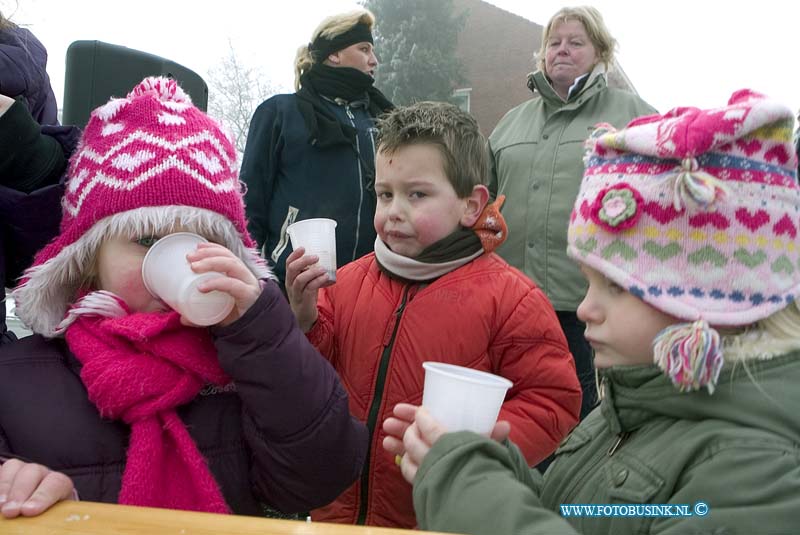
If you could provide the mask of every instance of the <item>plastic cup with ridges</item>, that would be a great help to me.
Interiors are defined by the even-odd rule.
[[[337,265],[336,252],[336,241],[335,230],[337,223],[333,219],[319,218],[313,218],[295,222],[286,229],[290,238],[293,249],[305,248],[305,255],[316,255],[319,259],[318,264],[326,269],[329,279],[329,284],[336,282],[336,269]]]

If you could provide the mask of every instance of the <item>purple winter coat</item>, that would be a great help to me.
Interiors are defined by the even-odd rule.
[[[260,515],[262,503],[285,512],[305,511],[331,502],[358,477],[367,449],[367,429],[350,415],[347,395],[331,365],[305,339],[276,283],[269,282],[257,302],[243,317],[225,328],[211,328],[221,366],[232,379],[236,389],[207,387],[194,400],[177,411],[204,456],[232,512],[240,514]],[[89,398],[79,375],[81,366],[62,338],[48,340],[37,334],[0,347],[0,456],[15,457],[40,463],[71,476],[82,499],[113,503],[118,499],[130,430],[124,422],[103,420]]]
[[[47,51],[41,42],[26,28],[12,27],[0,30],[0,94],[15,98],[23,96],[33,117],[40,125],[58,125],[57,104],[46,69],[47,59]]]

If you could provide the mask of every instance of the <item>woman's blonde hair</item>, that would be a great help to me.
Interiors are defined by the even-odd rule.
[[[564,7],[551,17],[544,31],[540,49],[535,56],[537,64],[537,68],[546,74],[545,63],[547,45],[551,35],[556,26],[571,20],[576,20],[582,24],[595,49],[598,62],[603,62],[608,69],[614,58],[614,53],[617,43],[610,33],[600,13],[596,8],[589,6],[580,6],[578,7]]]
[[[371,30],[375,22],[375,17],[369,10],[361,9],[342,14],[335,15],[325,18],[314,31],[308,44],[303,45],[297,49],[295,61],[295,90],[300,90],[300,79],[301,75],[309,70],[316,61],[321,63],[326,58],[314,58],[309,48],[310,43],[314,42],[319,37],[330,39],[346,32],[355,26],[360,23],[365,24]]]
[[[4,16],[2,12],[0,12],[0,30],[3,30],[16,27],[17,26]]]

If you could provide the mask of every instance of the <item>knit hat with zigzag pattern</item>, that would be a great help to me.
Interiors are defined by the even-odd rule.
[[[36,332],[51,337],[85,278],[98,247],[111,231],[135,234],[178,225],[215,238],[239,256],[258,277],[269,276],[269,270],[253,250],[254,243],[247,231],[244,207],[236,162],[237,155],[229,134],[224,127],[195,107],[174,79],[151,77],[144,80],[124,98],[115,98],[93,111],[76,152],[70,161],[60,234],[38,254],[14,293],[20,318]]]

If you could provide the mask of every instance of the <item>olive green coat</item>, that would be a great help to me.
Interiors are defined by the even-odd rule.
[[[611,535],[656,534],[795,534],[800,530],[800,351],[779,358],[724,367],[716,392],[710,397],[706,391],[680,393],[655,366],[621,367],[603,371],[604,400],[563,442],[544,478],[526,466],[516,447],[465,432],[446,435],[434,445],[420,467],[414,483],[414,504],[421,529],[471,534],[516,535],[537,533]],[[562,517],[560,504],[688,504],[691,509],[698,502],[706,502],[709,510],[705,516],[661,518],[616,517],[612,518]]]

